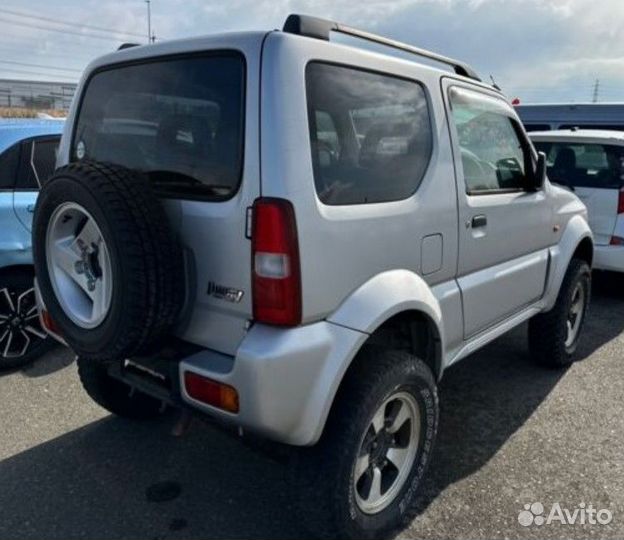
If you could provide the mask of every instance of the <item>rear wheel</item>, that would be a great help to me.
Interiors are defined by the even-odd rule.
[[[584,324],[591,294],[591,271],[589,266],[585,261],[578,259],[573,259],[570,264],[565,276],[554,307],[548,312],[533,317],[529,323],[529,346],[532,357],[540,364],[550,367],[564,367],[572,363],[577,348]]]
[[[429,368],[420,360],[404,352],[368,347],[360,353],[355,367],[348,375],[337,397],[321,441],[313,449],[303,450],[297,465],[297,478],[303,483],[299,489],[302,516],[315,533],[352,538],[375,538],[386,535],[406,524],[413,514],[413,504],[430,459],[438,423],[438,401],[435,380]]]
[[[162,402],[145,394],[110,376],[105,363],[78,357],[77,362],[79,376],[84,389],[95,402],[110,412],[121,417],[137,420],[144,420],[154,418],[160,415],[164,409]]]
[[[54,342],[40,326],[33,285],[33,275],[32,271],[21,269],[4,271],[0,276],[0,369],[10,369],[24,366],[53,347]]]

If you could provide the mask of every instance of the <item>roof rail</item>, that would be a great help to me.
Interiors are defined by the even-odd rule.
[[[337,32],[404,51],[448,65],[458,74],[481,82],[480,78],[472,67],[465,63],[439,54],[365,31],[354,28],[332,21],[311,16],[296,14],[291,14],[287,18],[283,27],[283,32],[329,41],[331,32]]]
[[[139,44],[137,43],[131,43],[127,42],[120,45],[117,49],[117,51],[118,51],[134,47],[139,46]]]

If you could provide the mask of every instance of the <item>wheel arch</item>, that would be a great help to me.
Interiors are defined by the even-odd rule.
[[[359,288],[348,298],[327,321],[365,333],[368,337],[360,343],[344,367],[334,391],[330,397],[330,403],[323,421],[324,428],[347,378],[355,371],[362,359],[361,351],[364,347],[372,345],[381,346],[409,352],[427,364],[436,380],[440,379],[443,369],[444,333],[440,306],[431,289],[419,275],[406,270],[394,270],[377,275]]]
[[[550,249],[551,263],[551,271],[549,277],[547,291],[545,298],[545,306],[544,311],[548,311],[554,306],[566,273],[571,261],[575,258],[579,258],[585,261],[591,266],[593,262],[594,252],[594,245],[592,232],[586,220],[580,215],[576,215],[570,219],[564,231],[558,244]]]
[[[409,347],[412,353],[418,356],[429,365],[437,379],[441,376],[444,345],[444,338],[442,314],[439,302],[432,290],[422,277],[408,270],[391,270],[376,275],[353,292],[328,319],[327,321],[360,331],[369,335],[364,345],[373,343],[377,344],[396,345],[405,350]],[[351,362],[357,359],[357,353]]]
[[[27,273],[31,273],[34,279],[34,266],[31,264],[16,264],[10,265],[0,267],[0,277],[17,274]]]

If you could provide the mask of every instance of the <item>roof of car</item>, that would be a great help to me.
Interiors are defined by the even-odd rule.
[[[619,144],[624,144],[624,131],[610,130],[575,129],[543,131],[538,131],[530,132],[529,135],[532,139],[546,141],[550,140],[555,141],[581,141],[604,142],[609,142]]]
[[[20,140],[35,136],[62,134],[64,123],[63,119],[55,120],[26,119],[0,119],[0,153]]]
[[[269,34],[295,40],[309,40],[314,38],[303,36],[277,30],[271,31],[249,31],[220,33],[208,35],[161,41],[156,43],[139,45],[130,44],[120,49],[94,59],[87,67],[83,73],[83,82],[94,71],[113,65],[164,56],[194,52],[201,52],[212,49],[245,49],[245,44],[260,47],[263,41]],[[429,70],[434,70],[445,76],[451,73],[456,77],[470,82],[485,89],[502,95],[500,90],[482,81],[451,72],[447,69],[437,65],[417,55],[398,54],[392,52],[392,47],[385,50],[383,46],[375,49],[336,41],[329,41],[318,40],[319,43],[329,43],[334,47],[358,50],[362,53],[373,55],[381,55],[395,60],[406,61],[417,64]]]

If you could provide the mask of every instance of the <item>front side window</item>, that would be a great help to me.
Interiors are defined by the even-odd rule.
[[[233,52],[204,56],[160,59],[140,64],[123,65],[95,73],[89,82],[82,101],[72,143],[72,160],[92,160],[113,163],[146,174],[160,195],[218,200],[230,198],[237,191],[241,176],[243,155],[245,69],[243,56]]]
[[[306,78],[310,139],[316,189],[321,202],[331,205],[360,204],[401,200],[414,193],[424,177],[432,151],[432,132],[427,100],[423,88],[417,83],[394,77],[341,66],[313,62],[306,67]]]
[[[461,160],[467,193],[471,194],[523,190],[527,185],[527,174],[532,164],[528,146],[520,137],[520,128],[505,103],[495,98],[462,88],[454,87],[450,89],[450,99],[453,121],[456,127],[461,155]]]
[[[547,155],[547,169],[549,179],[557,183],[574,187],[582,187],[612,189],[619,189],[624,186],[624,147],[614,145],[587,143],[559,142],[535,142],[536,148]]]

